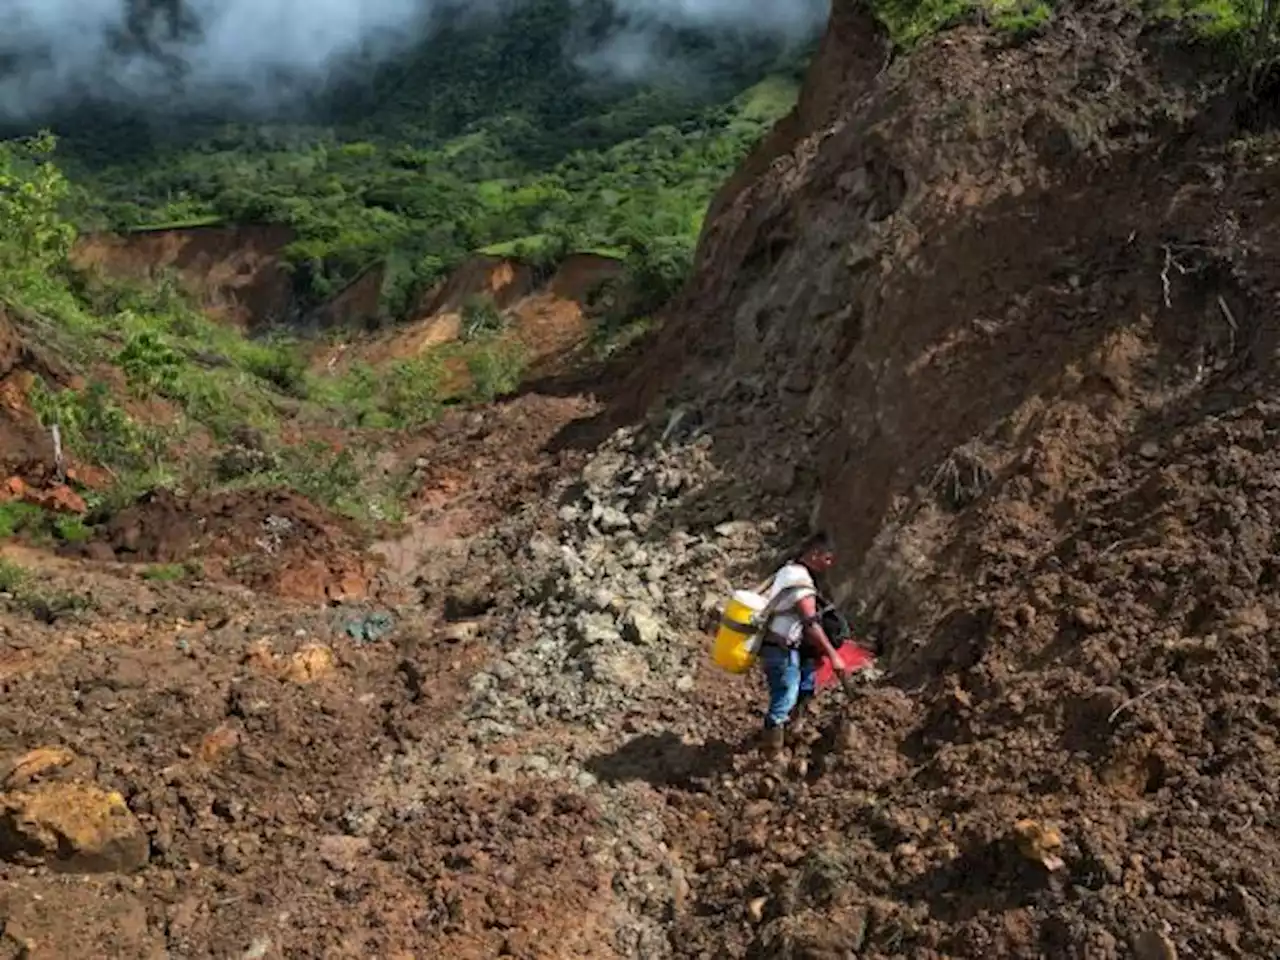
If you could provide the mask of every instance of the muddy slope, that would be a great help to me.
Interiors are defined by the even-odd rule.
[[[734,823],[752,811],[773,831],[793,825],[804,837],[798,868],[781,849],[724,848],[734,867],[700,886],[680,942],[768,956],[1039,957],[1271,956],[1280,948],[1280,909],[1269,886],[1280,856],[1275,833],[1277,744],[1274,459],[1280,184],[1264,132],[1239,129],[1230,97],[1209,95],[1212,76],[1121,4],[1064,4],[1046,34],[1013,46],[975,28],[958,30],[878,73],[856,4],[836,2],[830,41],[805,94],[811,126],[725,194],[703,238],[697,277],[644,375],[651,380],[692,353],[670,398],[700,412],[726,461],[778,478],[834,532],[846,561],[840,593],[863,605],[883,644],[892,688],[853,705],[869,758],[834,766],[778,803],[695,801],[717,822]],[[1014,825],[1028,817],[1045,830],[1050,854],[1018,842]],[[765,905],[754,930],[737,909],[757,894]]]

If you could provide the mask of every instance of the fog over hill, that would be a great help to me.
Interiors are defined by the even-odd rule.
[[[131,103],[185,104],[226,103],[267,109],[286,101],[345,68],[388,59],[426,38],[441,17],[501,17],[513,8],[536,0],[53,0],[0,0],[5,29],[0,34],[0,62],[6,69],[0,84],[0,118],[25,119],[88,95]],[[827,11],[827,0],[611,0],[614,26],[589,49],[565,52],[588,68],[635,79],[664,64],[653,48],[657,33],[669,27],[702,27],[800,39],[819,29]],[[598,14],[603,0],[571,0],[583,15]]]

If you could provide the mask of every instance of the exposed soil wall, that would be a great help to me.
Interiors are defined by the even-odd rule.
[[[244,328],[269,326],[290,319],[294,311],[292,276],[283,263],[282,250],[295,238],[292,228],[281,226],[211,226],[176,229],[141,231],[125,234],[89,234],[80,238],[72,254],[73,263],[85,269],[101,269],[111,276],[155,280],[172,271],[183,288],[211,315]]]

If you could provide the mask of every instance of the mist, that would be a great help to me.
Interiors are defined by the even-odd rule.
[[[522,0],[0,0],[0,119],[24,120],[84,98],[162,107],[233,106],[239,110],[264,111],[284,105],[343,74],[395,56],[430,33],[433,19],[443,12],[471,16],[500,16],[503,9]],[[617,28],[591,49],[571,52],[585,69],[635,80],[659,70],[667,76],[680,67],[660,54],[656,38],[668,27],[710,27],[798,40],[818,29],[827,14],[828,0],[615,0]]]
[[[824,23],[829,10],[829,0],[615,0],[615,8],[635,26],[650,24],[703,27],[716,26],[796,38],[807,36]]]
[[[302,85],[324,79],[329,72],[354,59],[379,60],[392,56],[425,34],[432,15],[447,6],[461,6],[465,0],[184,0],[0,0],[0,64],[5,67],[0,83],[0,115],[19,119],[86,95],[109,100],[194,103],[235,103],[245,108],[264,107],[290,96]]]
[[[708,28],[750,36],[766,36],[794,43],[809,39],[821,29],[829,12],[829,0],[613,0],[621,22],[611,35],[592,49],[577,52],[576,59],[580,66],[592,72],[625,80],[643,80],[655,77],[678,83],[696,82],[683,62],[673,58],[663,45],[662,34],[670,28]]]

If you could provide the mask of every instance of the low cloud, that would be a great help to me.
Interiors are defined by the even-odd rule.
[[[161,105],[232,104],[240,107],[265,108],[282,103],[332,79],[337,71],[390,58],[427,35],[434,17],[445,11],[469,15],[496,15],[523,0],[0,0],[0,118],[23,119],[84,96]],[[680,66],[662,55],[657,39],[667,28],[711,28],[799,40],[817,30],[827,13],[828,0],[614,0],[617,29],[587,51],[576,51],[580,63],[590,69],[636,80],[659,69],[669,75]]]

